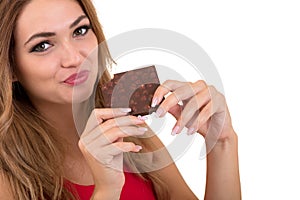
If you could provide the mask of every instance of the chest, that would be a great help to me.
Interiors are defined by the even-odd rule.
[[[125,171],[125,183],[123,187],[121,195],[120,200],[141,200],[139,199],[148,200],[155,200],[155,196],[152,184],[150,181],[146,181],[140,178],[134,174],[132,173],[126,173]],[[69,183],[75,190],[80,198],[80,200],[89,200],[91,197],[93,193],[94,189],[94,185],[87,185],[89,186],[80,185],[72,183]]]

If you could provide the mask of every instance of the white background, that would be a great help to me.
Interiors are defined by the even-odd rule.
[[[300,171],[298,136],[300,132],[299,127],[300,99],[299,90],[300,82],[299,77],[300,58],[300,7],[297,1],[256,0],[246,1],[239,0],[217,1],[213,0],[207,1],[193,0],[189,1],[161,0],[132,0],[128,1],[114,0],[94,0],[105,34],[108,39],[123,32],[139,28],[160,28],[172,30],[183,34],[196,42],[206,51],[217,67],[223,82],[226,97],[232,117],[235,129],[239,136],[239,146],[240,168],[243,200],[260,199],[300,199],[299,189]],[[200,149],[201,139],[197,138],[190,150],[177,162],[178,167],[189,185],[197,196],[202,200],[204,191],[205,177],[205,162],[198,159]]]

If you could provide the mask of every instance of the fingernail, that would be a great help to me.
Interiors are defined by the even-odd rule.
[[[171,135],[174,136],[178,133],[179,127],[180,126],[177,126],[172,130]]]
[[[144,127],[139,127],[138,130],[144,132],[148,131],[148,128]]]
[[[153,108],[154,107],[157,105],[158,99],[155,97],[152,101],[151,107]]]
[[[140,120],[144,121],[148,119],[148,117],[139,115],[138,116],[137,118]]]
[[[142,146],[136,145],[135,147],[136,151],[140,151],[142,148]]]
[[[195,128],[189,128],[187,132],[187,135],[191,135],[195,132]]]
[[[120,111],[124,113],[128,113],[131,112],[131,108],[121,108]]]
[[[157,117],[161,117],[161,116],[163,113],[164,112],[162,108],[159,107],[156,111],[155,114],[156,112]]]

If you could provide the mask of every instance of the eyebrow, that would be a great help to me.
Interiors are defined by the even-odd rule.
[[[72,28],[79,24],[83,19],[87,18],[87,16],[86,15],[82,15],[80,16],[71,24],[69,28],[71,29]]]
[[[57,35],[53,32],[39,32],[41,33],[37,33],[31,36],[24,44],[24,46],[30,42],[31,41],[37,38],[44,37],[49,37]],[[69,27],[70,29],[74,27],[80,23],[83,19],[87,18],[87,16],[86,15],[82,15],[78,17]]]

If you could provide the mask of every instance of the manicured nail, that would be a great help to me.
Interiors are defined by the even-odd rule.
[[[152,108],[156,106],[158,101],[157,97],[155,97],[152,101],[151,108],[152,106]]]
[[[139,120],[146,121],[148,118],[149,117],[138,115],[138,117],[137,117]]]
[[[136,145],[135,147],[136,151],[140,151],[142,148],[142,146]]]
[[[172,130],[171,135],[174,136],[177,134],[180,127],[178,126],[177,126]]]
[[[159,107],[156,111],[155,114],[156,112],[157,117],[161,117],[162,113],[163,115],[164,110],[163,109]]]
[[[195,132],[195,128],[189,128],[187,132],[187,135],[191,135]]]
[[[148,131],[148,128],[144,127],[139,127],[138,130],[144,132]]]
[[[131,108],[121,108],[120,111],[124,113],[128,113],[131,112]]]

